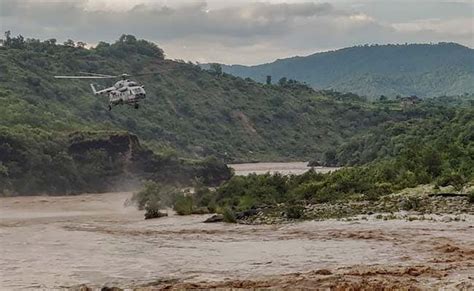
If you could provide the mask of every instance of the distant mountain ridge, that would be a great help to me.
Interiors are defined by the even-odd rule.
[[[381,45],[358,46],[314,54],[309,56],[280,59],[272,63],[253,66],[231,65],[221,65],[224,72],[241,77],[248,77],[260,82],[265,82],[268,75],[272,76],[274,84],[283,77],[300,81],[319,89],[332,89],[344,92],[350,92],[374,98],[383,95],[390,97],[416,95],[422,97],[431,97],[447,95],[458,95],[474,92],[474,50],[470,48],[454,43],[441,43],[437,44]]]

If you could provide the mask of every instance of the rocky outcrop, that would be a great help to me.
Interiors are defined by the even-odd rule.
[[[442,196],[387,196],[375,201],[348,201],[331,203],[309,204],[304,207],[302,215],[300,219],[306,220],[347,219],[366,219],[369,217],[386,220],[393,219],[404,219],[408,220],[427,219],[431,219],[429,215],[440,215],[440,221],[446,222],[460,220],[459,215],[466,214],[474,214],[474,204],[469,202],[468,195]],[[288,217],[285,212],[287,206],[282,204],[271,208],[264,209],[255,215],[239,218],[237,222],[245,224],[274,224],[291,222],[295,220]]]
[[[164,213],[157,210],[147,210],[145,214],[145,220],[159,218],[163,217],[167,217],[169,215],[166,213]]]
[[[224,216],[221,214],[217,214],[215,215],[214,215],[205,220],[204,223],[212,223],[223,222],[224,220]]]
[[[207,159],[198,161],[158,155],[141,144],[137,136],[127,132],[109,131],[79,131],[69,134],[58,133],[52,134],[46,131],[25,128],[21,131],[0,128],[0,195],[16,195],[57,194],[63,195],[83,193],[95,193],[113,191],[128,191],[136,189],[141,180],[152,180],[162,183],[179,184],[185,186],[189,185],[197,179],[210,186],[214,186],[231,177],[231,170],[222,162],[215,159]]]

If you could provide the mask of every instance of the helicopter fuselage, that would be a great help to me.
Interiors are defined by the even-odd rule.
[[[140,100],[145,99],[146,97],[146,92],[143,85],[131,80],[126,78],[131,75],[126,74],[116,75],[108,75],[93,73],[89,73],[81,72],[82,75],[78,76],[64,75],[54,76],[55,78],[60,79],[109,79],[121,77],[122,79],[114,84],[113,86],[108,88],[97,90],[94,84],[89,84],[95,96],[96,95],[104,95],[108,96],[109,100],[108,108],[111,110],[112,106],[121,105],[131,105],[138,109]],[[150,73],[140,74],[138,75],[149,75]]]
[[[113,87],[112,87],[97,91],[92,83],[91,86],[95,95],[108,95],[109,99],[109,110],[112,106],[121,105],[133,105],[138,109],[138,104],[141,100],[146,98],[146,91],[144,90],[144,86],[137,83],[133,81],[127,80],[122,80],[115,83]]]
[[[142,99],[146,99],[146,93],[144,89],[142,87],[138,86],[133,86],[135,87],[126,87],[122,89],[110,91],[108,94],[109,98],[109,103],[112,105],[130,104],[134,104],[138,102]]]

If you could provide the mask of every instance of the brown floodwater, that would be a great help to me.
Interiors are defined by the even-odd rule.
[[[108,193],[63,197],[26,197],[0,198],[0,290],[25,289],[47,289],[66,288],[83,284],[95,287],[107,286],[134,287],[174,279],[181,284],[201,282],[234,282],[238,280],[264,280],[268,286],[300,286],[301,282],[319,282],[319,275],[312,275],[304,280],[293,274],[324,270],[334,275],[329,282],[351,277],[357,282],[368,276],[377,276],[382,282],[415,283],[434,288],[444,287],[471,286],[474,269],[474,217],[467,215],[462,216],[462,221],[440,222],[427,221],[377,220],[345,222],[341,221],[311,221],[281,225],[251,226],[219,223],[215,224],[201,223],[209,216],[174,216],[144,221],[142,212],[126,204],[132,193]],[[267,279],[276,275],[280,278],[278,282]],[[409,268],[402,271],[389,268]]]

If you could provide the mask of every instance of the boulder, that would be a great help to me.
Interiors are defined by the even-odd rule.
[[[147,210],[145,214],[145,220],[159,218],[164,217],[169,215],[167,213],[163,213],[159,211],[155,210]]]
[[[224,216],[221,214],[217,214],[215,215],[214,215],[205,220],[204,223],[212,223],[223,222],[224,220]]]

